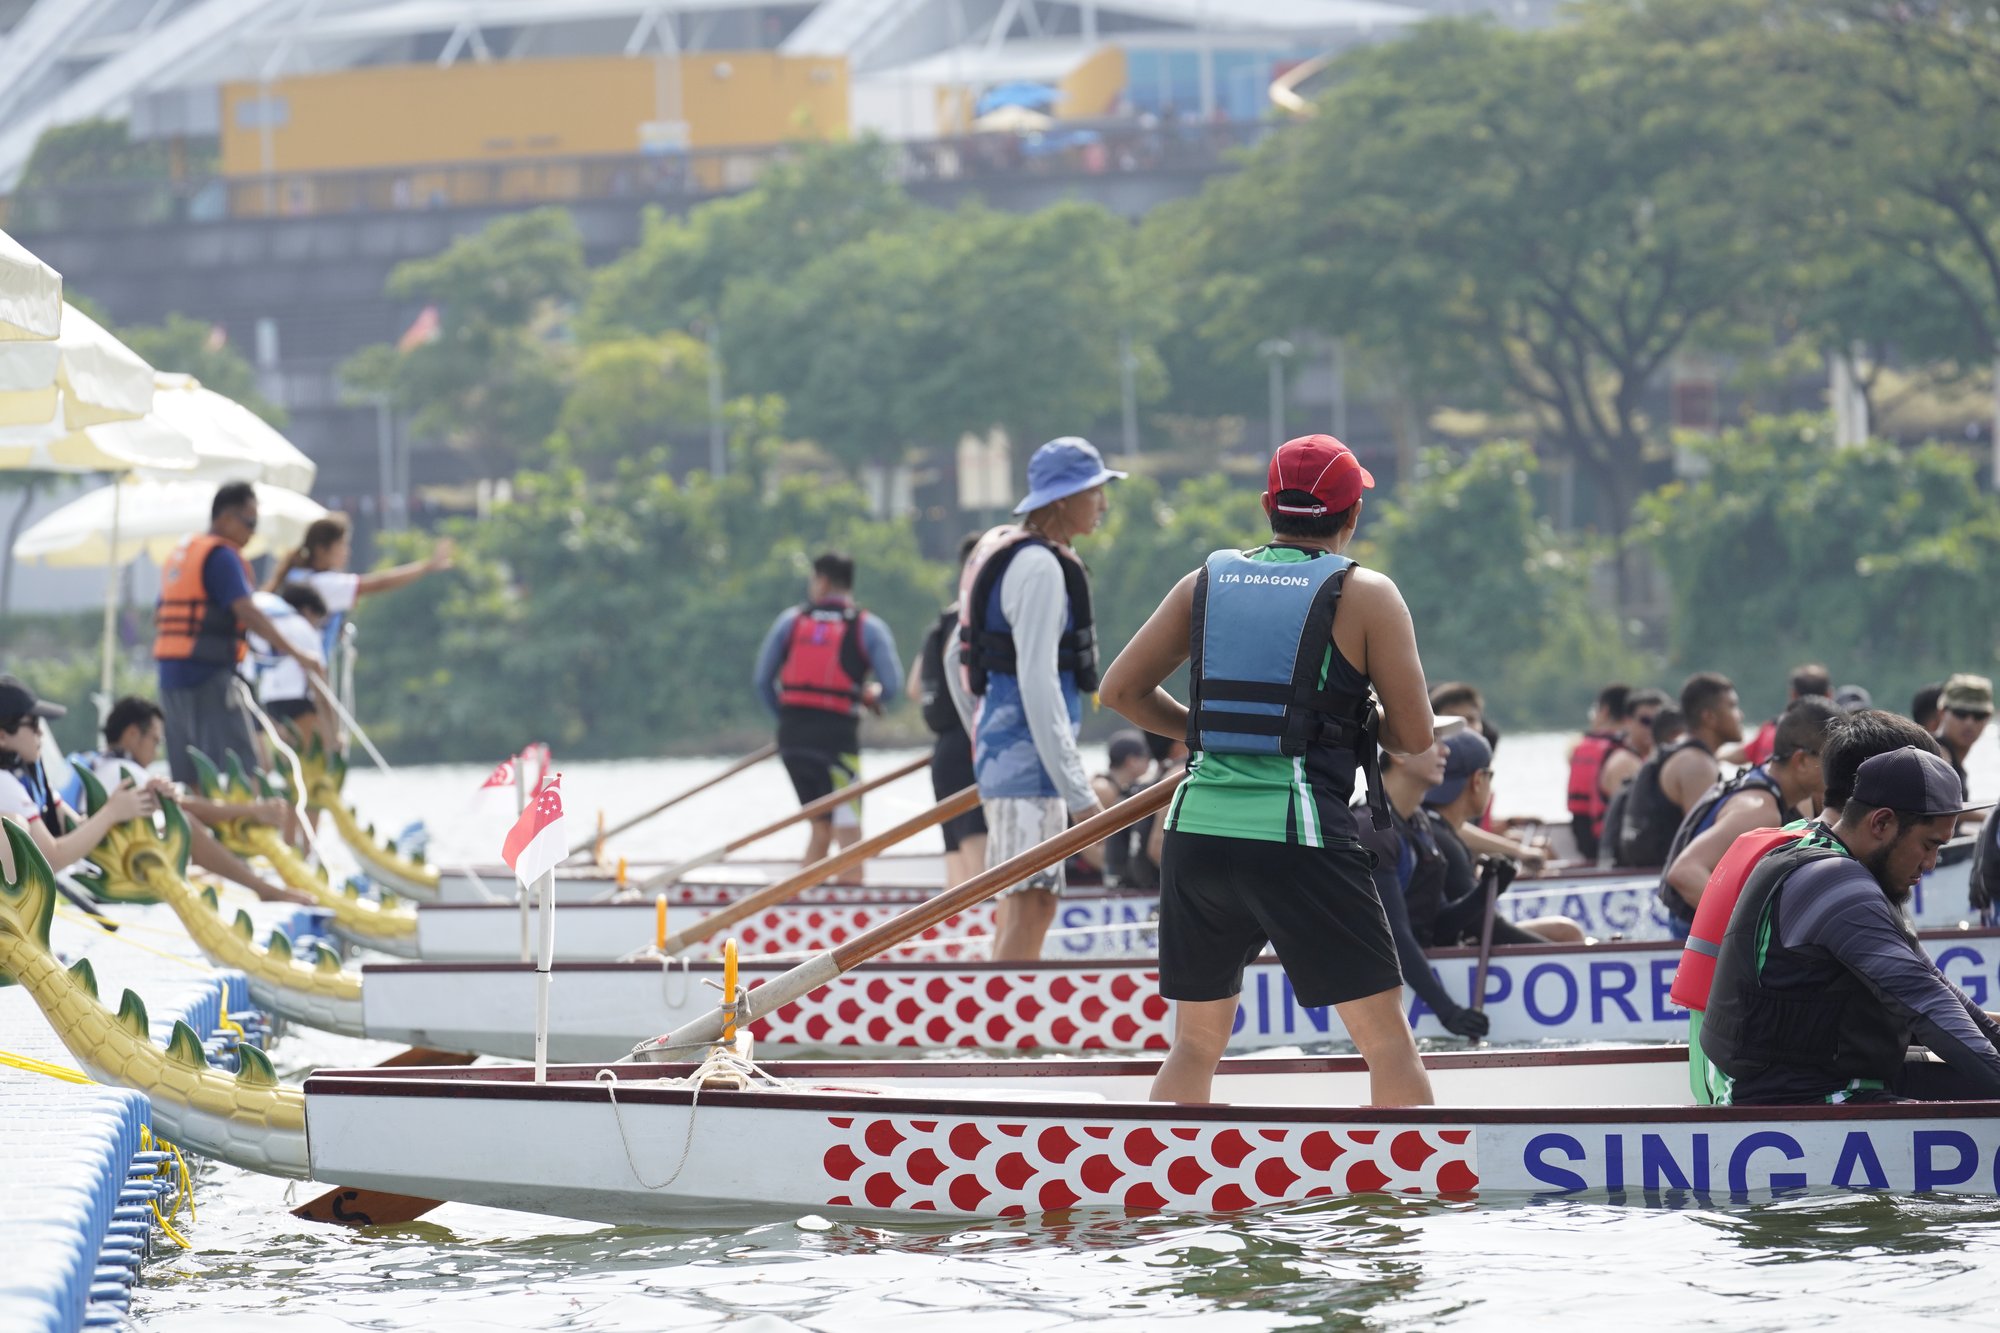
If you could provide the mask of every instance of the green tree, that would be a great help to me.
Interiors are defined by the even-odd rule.
[[[361,349],[343,365],[340,376],[351,391],[367,396],[384,394],[399,408],[412,414],[412,430],[482,455],[490,464],[505,466],[533,455],[554,428],[568,388],[572,357],[565,325],[568,308],[583,295],[585,279],[581,239],[567,211],[547,208],[500,218],[433,257],[400,263],[389,279],[388,294],[404,301],[425,301],[438,308],[438,335],[403,351],[388,343]]]
[[[116,328],[117,336],[159,371],[189,374],[207,388],[246,407],[277,428],[286,425],[287,417],[283,409],[257,392],[255,371],[248,360],[227,343],[217,343],[211,324],[176,313],[157,326],[129,325]]]
[[[1213,186],[1205,206],[1218,210],[1214,268],[1249,279],[1230,289],[1243,318],[1267,327],[1347,334],[1404,365],[1413,386],[1492,384],[1548,421],[1550,436],[1596,486],[1610,531],[1620,533],[1643,484],[1642,465],[1656,430],[1643,411],[1646,391],[1672,355],[1692,340],[1722,341],[1758,290],[1774,241],[1739,189],[1752,133],[1712,110],[1713,87],[1693,34],[1637,32],[1607,5],[1555,30],[1525,34],[1469,21],[1424,24],[1406,39],[1346,56],[1309,126],[1267,144],[1240,175]]]
[[[578,360],[575,382],[563,404],[552,443],[559,455],[573,459],[600,476],[620,459],[651,452],[671,438],[704,429],[708,413],[707,388],[708,348],[688,335],[671,333],[653,337],[622,338],[585,347]]]
[[[581,321],[587,337],[602,338],[625,333],[656,334],[717,317],[730,284],[749,277],[780,281],[835,249],[877,231],[899,227],[915,206],[888,175],[888,149],[873,139],[845,145],[804,144],[792,159],[773,168],[754,189],[736,197],[707,203],[681,218],[649,209],[638,246],[597,272]]]
[[[1760,418],[1711,442],[1689,442],[1707,463],[1707,476],[1668,486],[1644,502],[1645,535],[1671,584],[1670,655],[1680,667],[1718,669],[1755,685],[1774,674],[1774,663],[1823,660],[1840,680],[1859,680],[1881,697],[1898,698],[1953,671],[1987,671],[1993,666],[2000,591],[1990,574],[2000,556],[2000,503],[1977,488],[1975,463],[1961,451],[1933,444],[1905,452],[1885,444],[1834,450],[1824,420],[1810,417]]]

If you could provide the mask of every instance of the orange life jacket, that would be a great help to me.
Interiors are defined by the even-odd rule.
[[[1672,1001],[1690,1010],[1707,1010],[1721,943],[1736,905],[1752,872],[1767,854],[1800,838],[1805,830],[1798,828],[1762,828],[1743,833],[1733,842],[1710,875],[1699,901],[1670,994]]]
[[[247,585],[254,585],[254,575],[239,549],[213,533],[200,533],[184,539],[167,559],[162,575],[153,654],[156,660],[190,661],[229,664],[240,662],[247,652],[243,634],[231,607],[210,602],[202,577],[207,557],[219,546],[226,547],[241,564]]]

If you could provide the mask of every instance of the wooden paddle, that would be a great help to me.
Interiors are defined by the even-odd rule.
[[[1490,964],[1498,900],[1513,880],[1518,868],[1512,861],[1489,859],[1481,870],[1480,887],[1492,886],[1485,896],[1481,934],[1470,1007],[1476,1011],[1482,1011],[1486,994],[1486,981]]]
[[[718,862],[728,855],[792,825],[829,813],[842,804],[927,768],[931,759],[926,754],[882,774],[839,790],[809,803],[758,829],[691,859],[666,868],[639,883],[635,889],[642,895],[674,883],[693,870]]]
[[[1166,806],[1185,774],[1177,773],[1019,855],[917,905],[832,950],[826,951],[748,992],[739,1008],[738,1023],[745,1026],[796,1000],[868,960],[1127,827]],[[717,1041],[724,1024],[720,1008],[634,1050],[640,1059],[675,1059],[675,1053]]]
[[[705,791],[777,754],[779,748],[774,742],[755,751],[701,782],[671,797],[652,808],[630,818],[611,828],[597,832],[571,849],[566,861],[572,861],[607,839],[627,831],[690,798]]]
[[[979,804],[978,789],[971,785],[899,825],[840,850],[777,883],[740,898],[684,930],[663,939],[658,947],[661,954],[671,955],[771,906],[781,903],[866,860],[890,846],[966,812]]]
[[[308,1220],[358,1227],[401,1224],[415,1219],[442,1205],[443,1201],[376,1190],[337,1187],[293,1209],[293,1215]],[[378,1068],[421,1066],[453,1066],[470,1064],[476,1058],[472,1055],[420,1047],[407,1049],[379,1063]]]

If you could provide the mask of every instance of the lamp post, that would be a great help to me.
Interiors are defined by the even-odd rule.
[[[1257,352],[1267,365],[1269,380],[1269,428],[1270,446],[1273,452],[1284,443],[1285,415],[1285,363],[1295,352],[1293,344],[1285,339],[1276,338],[1263,341],[1257,346]]]
[[[1123,441],[1124,454],[1136,457],[1140,452],[1136,395],[1136,372],[1138,360],[1133,348],[1131,336],[1128,330],[1120,335],[1120,365]]]

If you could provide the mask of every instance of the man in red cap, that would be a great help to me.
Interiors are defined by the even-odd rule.
[[[1369,1065],[1373,1105],[1429,1105],[1432,1093],[1402,1008],[1402,979],[1395,944],[1350,807],[1357,768],[1375,769],[1379,747],[1397,755],[1418,755],[1433,746],[1433,720],[1410,614],[1393,582],[1341,555],[1353,538],[1371,476],[1345,445],[1325,434],[1288,441],[1273,456],[1263,501],[1274,540],[1259,549],[1218,551],[1177,585],[1106,673],[1101,700],[1147,731],[1186,738],[1193,756],[1167,815],[1161,858],[1160,993],[1178,1002],[1173,1046],[1152,1088],[1155,1101],[1207,1102],[1215,1066],[1232,1032],[1245,965],[1270,944],[1304,1006],[1332,1005]],[[1185,707],[1161,687],[1184,661],[1190,664],[1191,702]],[[1370,772],[1370,800],[1382,803],[1380,774]],[[1389,820],[1385,803],[1370,813],[1378,828]]]

